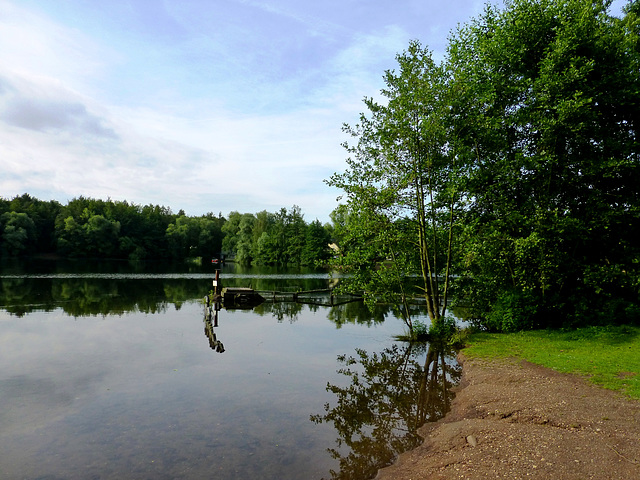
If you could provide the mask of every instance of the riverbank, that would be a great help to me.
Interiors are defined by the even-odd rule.
[[[508,359],[470,359],[461,355],[463,374],[450,414],[438,422],[424,425],[419,433],[426,439],[421,446],[402,455],[395,464],[380,471],[376,480],[515,479],[565,480],[640,478],[640,402],[589,383],[582,376],[560,373],[522,360]]]

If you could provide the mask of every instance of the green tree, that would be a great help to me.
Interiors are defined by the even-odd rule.
[[[299,206],[294,205],[288,213],[286,220],[285,236],[286,242],[286,259],[285,264],[294,265],[298,266],[302,264],[302,256],[306,241],[307,233],[307,226],[303,215]]]
[[[266,232],[269,232],[273,225],[275,221],[273,214],[264,210],[255,214],[256,220],[252,231],[253,235],[253,244],[256,245],[261,236]]]
[[[253,229],[256,219],[254,215],[246,212],[241,218],[238,227],[238,239],[236,245],[236,261],[242,264],[250,265],[253,260],[252,254],[253,248]]]
[[[274,263],[274,258],[277,258],[276,250],[277,246],[271,234],[275,224],[275,215],[266,211],[262,211],[256,214],[256,221],[253,230],[253,250],[252,254],[254,263],[258,265],[270,265]]]
[[[59,252],[64,255],[73,256],[84,256],[86,247],[84,237],[84,232],[81,225],[80,226],[73,216],[68,216],[61,221],[57,219],[57,238]]]
[[[168,255],[168,247],[166,241],[166,230],[175,217],[172,213],[170,208],[162,206],[149,204],[143,207],[140,213],[141,219],[140,233],[134,237],[139,239],[138,249],[141,258],[160,258]]]
[[[36,238],[36,226],[32,219],[25,213],[19,213],[12,211],[0,215],[1,250],[3,254],[10,256],[17,256],[23,254],[29,250],[30,245],[35,244]]]
[[[287,209],[283,207],[280,211],[274,214],[274,223],[269,233],[270,237],[269,241],[273,252],[272,257],[271,264],[276,265],[286,265],[288,260],[287,251],[288,243],[287,230],[289,219]]]
[[[224,220],[221,216],[215,217],[211,214],[209,214],[199,219],[200,227],[200,232],[196,249],[196,254],[201,257],[206,258],[220,255],[222,248],[222,242],[223,238],[222,231]]]
[[[386,71],[384,77],[386,87],[381,92],[387,101],[382,105],[371,98],[364,99],[369,114],[361,114],[359,123],[352,127],[345,124],[345,131],[357,140],[355,145],[344,144],[351,156],[347,161],[348,169],[343,173],[333,175],[327,183],[344,190],[349,228],[339,233],[347,238],[335,265],[352,273],[351,281],[345,282],[348,288],[364,290],[369,299],[382,296],[394,296],[402,308],[407,325],[413,329],[406,298],[417,293],[406,289],[405,278],[418,274],[432,324],[439,325],[445,317],[449,292],[453,249],[455,213],[461,199],[456,186],[457,174],[457,159],[456,144],[449,128],[449,87],[447,73],[417,41],[411,41],[408,50],[397,56],[399,71]]]
[[[25,254],[52,252],[55,248],[55,239],[54,235],[55,219],[62,207],[57,201],[42,201],[25,193],[21,196],[17,196],[10,201],[6,203],[6,211],[12,211],[18,213],[24,213],[28,215],[34,223],[35,229],[35,241],[29,244]]]
[[[322,225],[320,221],[316,219],[307,226],[305,242],[301,257],[301,263],[304,265],[313,265],[317,262],[324,263],[331,257],[331,249],[328,247],[331,242],[331,237],[329,231]]]
[[[455,133],[470,166],[464,185],[472,200],[465,212],[465,254],[461,272],[465,281],[464,294],[479,322],[492,330],[511,330],[568,324],[608,313],[608,321],[638,318],[638,237],[640,230],[637,184],[640,179],[637,132],[639,118],[640,90],[637,19],[631,14],[623,21],[606,13],[611,2],[584,0],[512,0],[503,11],[488,6],[481,16],[458,29],[449,42],[448,65],[457,93],[452,104]],[[636,10],[636,1],[627,10]]]
[[[222,243],[222,248],[224,252],[231,255],[235,255],[235,261],[241,264],[250,265],[253,259],[253,229],[256,222],[256,216],[250,213],[241,214],[236,211],[232,211],[227,220],[222,227],[222,231],[225,235]]]
[[[256,244],[257,263],[268,265],[279,265],[300,264],[302,249],[304,245],[304,232],[307,228],[302,215],[298,207],[295,206],[290,213],[284,206],[276,213],[272,215],[267,230],[262,232]]]
[[[64,255],[79,256],[113,257],[138,259],[164,257],[168,254],[167,228],[176,218],[167,207],[149,205],[142,207],[124,202],[103,201],[79,196],[68,202],[66,206],[60,208],[55,219],[54,235],[59,253]]]
[[[105,206],[104,215],[108,220],[120,223],[119,243],[119,256],[133,260],[141,260],[146,257],[145,238],[148,233],[145,228],[145,219],[142,213],[142,207],[123,201],[121,202],[108,202]]]
[[[235,210],[229,213],[227,220],[222,228],[223,237],[222,248],[223,252],[228,255],[235,255],[238,238],[239,225],[241,218],[241,214]]]
[[[84,226],[84,234],[86,241],[86,251],[90,256],[101,257],[111,257],[118,255],[120,242],[119,239],[120,223],[116,221],[111,221],[100,215],[91,215],[88,219]]]
[[[192,256],[192,251],[194,254],[198,242],[198,238],[200,234],[200,228],[196,221],[184,215],[179,215],[174,222],[169,224],[166,231],[167,238],[170,254],[175,258],[183,259]]]

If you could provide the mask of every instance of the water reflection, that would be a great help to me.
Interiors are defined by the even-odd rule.
[[[109,278],[90,276],[68,277],[52,276],[8,277],[0,277],[0,308],[19,318],[34,312],[50,312],[58,308],[72,317],[119,315],[134,312],[151,314],[166,312],[171,305],[178,311],[185,302],[203,299],[211,285],[210,277],[206,275],[203,279],[187,277],[148,277],[136,279],[121,276]],[[338,328],[348,324],[371,326],[382,323],[391,312],[388,306],[379,306],[372,314],[362,302],[351,299],[337,299],[329,309],[328,318]],[[296,322],[304,311],[314,312],[329,304],[328,296],[296,302],[273,302],[268,296],[266,302],[254,308],[256,315],[274,317],[279,321]],[[227,285],[261,285],[263,290],[282,288],[282,283],[288,280],[280,278],[260,279],[236,276],[224,279]],[[326,285],[327,280],[319,276],[305,280],[306,288]],[[295,288],[299,288],[300,281],[296,281]]]
[[[283,299],[283,295],[267,295],[267,300],[260,295],[269,292],[263,291],[258,293],[259,300],[254,303],[248,302],[237,302],[222,291],[221,295],[215,291],[204,297],[204,331],[210,346],[215,351],[222,354],[225,350],[223,345],[218,339],[214,329],[218,328],[220,316],[224,315],[221,311],[250,310],[260,316],[270,316],[276,318],[279,324],[286,320],[290,323],[295,323],[306,310],[316,314],[322,307],[327,313],[327,318],[334,323],[337,329],[347,324],[352,324],[370,326],[383,323],[390,311],[388,307],[379,306],[373,314],[359,298],[348,296],[344,298],[337,298],[332,295],[313,296],[309,297],[305,292],[300,292]]]
[[[452,353],[439,350],[431,345],[406,343],[402,345],[395,344],[379,353],[370,354],[361,349],[356,349],[357,357],[344,355],[337,357],[342,367],[337,371],[349,380],[349,385],[327,384],[327,390],[336,396],[335,405],[325,404],[325,414],[312,415],[311,420],[316,423],[332,423],[339,435],[336,441],[336,447],[327,449],[331,456],[339,461],[340,469],[330,471],[331,479],[350,480],[372,478],[379,469],[392,463],[398,454],[416,447],[422,440],[416,430],[428,421],[435,421],[444,416],[452,398],[451,386],[459,380],[461,369],[455,362]],[[424,363],[418,361],[424,355]]]
[[[24,274],[3,271],[0,275],[0,391],[6,401],[0,416],[0,458],[12,460],[0,465],[1,478],[126,478],[132,475],[148,478],[273,478],[294,480],[323,477],[361,480],[417,442],[416,427],[443,413],[450,398],[449,387],[459,374],[450,365],[451,357],[417,345],[394,344],[393,338],[404,328],[388,307],[380,306],[373,315],[361,302],[327,301],[327,296],[300,303],[267,301],[252,310],[207,309],[203,298],[212,288],[213,272],[119,272],[79,273],[53,271]],[[321,272],[293,275],[283,272],[234,271],[222,274],[225,285],[271,291],[296,291],[328,288],[327,275]]]
[[[218,327],[218,317],[221,307],[219,303],[205,305],[204,324],[204,332],[206,337],[208,338],[211,349],[218,353],[224,353],[225,349],[223,343],[218,339],[214,329]]]

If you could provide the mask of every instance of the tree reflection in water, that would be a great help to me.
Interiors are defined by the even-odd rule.
[[[327,449],[332,456],[339,461],[340,470],[330,472],[333,479],[350,480],[372,478],[380,468],[392,463],[400,453],[416,447],[422,440],[416,430],[426,422],[439,420],[447,413],[453,394],[449,388],[460,379],[461,369],[453,359],[453,353],[425,344],[408,343],[401,346],[396,344],[379,353],[368,353],[358,348],[356,357],[344,355],[337,357],[342,367],[337,370],[351,381],[348,386],[327,384],[327,391],[336,395],[336,405],[325,404],[325,414],[312,415],[311,420],[316,423],[332,422],[339,435],[336,441],[337,447]]]

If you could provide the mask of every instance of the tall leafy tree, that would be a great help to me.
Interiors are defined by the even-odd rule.
[[[222,227],[222,232],[225,235],[222,242],[222,249],[225,253],[235,255],[235,259],[238,263],[250,265],[253,259],[253,230],[256,219],[255,215],[248,213],[241,214],[236,211],[229,213],[229,217]]]
[[[56,234],[59,252],[64,255],[73,256],[84,256],[86,252],[86,247],[82,225],[78,223],[74,217],[70,215],[65,218],[60,218],[56,220]]]
[[[329,245],[331,241],[330,235],[327,229],[322,225],[320,221],[317,219],[309,224],[306,230],[306,237],[304,247],[301,256],[301,261],[303,265],[313,265],[317,262],[325,262],[330,258],[331,252]]]
[[[142,234],[140,238],[142,244],[137,247],[137,252],[141,258],[160,258],[168,254],[168,248],[166,244],[166,230],[175,217],[172,213],[170,208],[157,205],[148,204],[141,208],[141,221],[142,225],[140,230]]]
[[[349,224],[337,263],[352,274],[350,287],[363,289],[370,299],[394,294],[404,313],[408,326],[413,327],[406,298],[416,293],[405,286],[406,277],[418,274],[430,318],[434,325],[440,324],[446,312],[453,251],[455,212],[461,199],[456,186],[456,146],[449,128],[449,88],[446,71],[434,61],[429,51],[413,40],[407,50],[397,56],[398,72],[391,70],[384,74],[385,87],[381,92],[386,101],[380,103],[370,97],[363,100],[369,112],[361,114],[359,122],[356,126],[345,125],[345,130],[356,140],[355,144],[345,144],[349,155],[346,172],[334,174],[327,183],[344,190]]]
[[[120,243],[119,238],[120,224],[116,221],[111,221],[107,219],[102,215],[91,215],[83,226],[84,230],[84,234],[86,241],[87,252],[90,256],[99,257],[110,257],[117,256]]]
[[[295,265],[301,265],[303,252],[305,246],[307,235],[307,225],[304,220],[304,216],[299,206],[294,205],[288,213],[286,220],[286,257],[287,255],[286,264]]]
[[[222,228],[222,232],[224,236],[222,244],[222,249],[225,254],[235,254],[238,239],[239,224],[242,216],[238,211],[233,211],[229,213],[227,220]]]
[[[25,253],[32,253],[32,251],[36,251],[40,253],[53,251],[55,247],[54,231],[55,219],[62,206],[56,201],[43,201],[33,197],[26,193],[20,196],[17,196],[7,203],[7,210],[19,213],[24,213],[28,215],[34,223],[35,229],[35,242],[28,245]]]
[[[209,214],[198,219],[200,230],[196,251],[197,256],[208,257],[220,255],[223,237],[221,229],[224,224],[224,218],[220,215],[216,216]]]
[[[36,238],[36,227],[34,222],[26,213],[10,211],[0,215],[0,252],[9,256],[15,256],[23,254],[28,251],[30,246],[35,244]]]
[[[179,215],[176,220],[167,227],[166,234],[171,254],[177,258],[186,258],[192,256],[196,256],[196,251],[200,234],[200,226],[197,220],[191,218],[184,215]]]
[[[640,232],[637,186],[640,176],[637,129],[640,113],[640,84],[637,21],[629,15],[624,21],[608,15],[609,1],[575,0],[512,0],[502,12],[492,7],[457,31],[450,41],[448,64],[458,93],[452,106],[456,138],[462,139],[470,165],[465,185],[472,200],[465,217],[465,293],[475,316],[491,329],[508,330],[555,325],[605,312],[623,319],[637,316],[638,284],[638,236]]]
[[[640,319],[640,248],[636,240],[640,232],[640,208],[636,186],[640,180],[640,159],[637,129],[640,118],[640,42],[639,1],[629,2],[622,19],[609,15],[610,0],[511,0],[502,11],[488,5],[482,15],[457,29],[451,36],[446,59],[438,66],[418,42],[411,42],[407,51],[398,56],[399,71],[386,72],[382,103],[365,98],[368,111],[356,126],[345,126],[358,142],[347,147],[351,155],[344,173],[334,175],[328,183],[345,191],[346,205],[334,213],[334,233],[342,249],[336,265],[351,272],[350,285],[378,297],[394,290],[402,300],[407,292],[401,279],[418,271],[432,321],[437,324],[445,313],[452,260],[457,253],[461,261],[455,265],[465,300],[477,322],[490,329],[511,330],[584,322]]]

